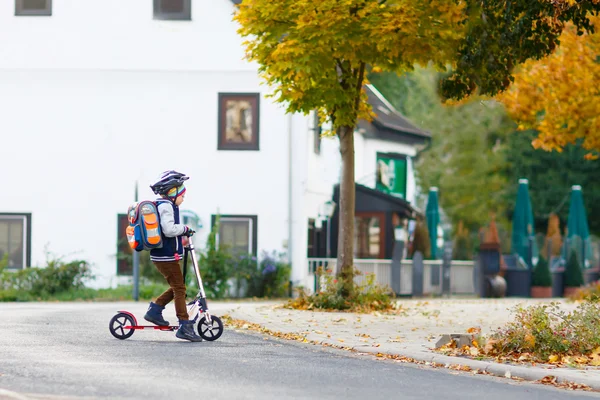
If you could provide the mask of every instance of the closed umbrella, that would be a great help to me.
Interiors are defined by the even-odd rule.
[[[578,258],[583,268],[587,268],[591,267],[592,250],[586,211],[583,200],[582,189],[580,185],[573,185],[571,192],[570,205],[567,224],[567,230],[568,248],[567,257],[572,248],[576,253]],[[581,260],[589,261],[587,263]]]
[[[533,213],[528,188],[528,179],[519,179],[519,185],[517,193],[517,198],[513,215],[512,234],[512,253],[516,254],[524,260],[531,269],[533,261],[530,258],[529,247],[531,244],[531,258],[538,258],[537,242],[533,240],[534,232],[534,228]]]
[[[431,246],[431,259],[437,259],[439,254],[439,250],[437,244],[437,231],[440,220],[439,208],[438,193],[438,187],[431,187],[429,193],[428,200],[426,208],[426,213],[427,225],[429,233],[429,237]]]

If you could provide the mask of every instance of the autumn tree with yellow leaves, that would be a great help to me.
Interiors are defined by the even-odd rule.
[[[586,158],[596,158],[600,149],[600,62],[600,32],[578,34],[575,24],[568,23],[560,38],[560,46],[554,53],[540,60],[529,60],[519,67],[515,75],[515,80],[510,89],[498,96],[498,100],[505,104],[507,111],[514,120],[520,122],[520,129],[534,129],[538,131],[538,137],[531,143],[534,147],[549,151],[562,151],[566,145],[579,143],[588,151]],[[600,23],[600,18],[592,15],[591,20],[597,29]]]
[[[372,115],[364,89],[367,70],[403,72],[411,70],[415,64],[434,64],[439,70],[451,69],[440,85],[443,96],[460,98],[475,93],[495,95],[508,87],[513,67],[532,57],[541,57],[552,51],[561,32],[560,22],[571,20],[579,27],[588,28],[587,12],[596,6],[596,0],[580,1],[577,9],[563,10],[550,0],[512,1],[489,0],[485,2],[468,0],[243,0],[233,18],[240,24],[238,33],[246,39],[244,44],[248,61],[258,62],[260,75],[273,91],[274,101],[286,104],[288,112],[308,113],[317,109],[322,119],[331,122],[333,135],[339,139],[342,161],[338,255],[337,266],[344,283],[342,296],[347,297],[353,292],[353,252],[355,197],[354,154],[354,131],[359,119],[371,120]]]

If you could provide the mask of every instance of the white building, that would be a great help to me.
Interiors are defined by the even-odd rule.
[[[46,249],[57,256],[85,259],[93,263],[97,287],[117,284],[116,251],[128,205],[134,200],[134,186],[139,181],[139,199],[155,198],[148,185],[162,170],[175,169],[191,176],[183,209],[197,213],[202,223],[196,247],[202,248],[214,214],[222,214],[222,241],[260,256],[261,251],[291,251],[294,283],[303,284],[308,254],[320,255],[312,241],[317,231],[310,227],[323,211],[323,204],[332,198],[334,184],[338,182],[340,163],[337,139],[317,139],[312,116],[286,115],[283,108],[264,97],[268,90],[257,77],[257,66],[243,60],[243,49],[232,16],[235,7],[232,0],[3,0],[0,5],[0,131],[2,138],[0,161],[5,190],[0,200],[0,257],[8,252],[10,267],[44,266]],[[372,87],[368,90],[379,119],[372,124],[362,123],[356,138],[356,181],[374,189],[378,162],[384,173],[380,182],[389,184],[386,154],[400,155],[400,173],[395,180],[408,201],[413,203],[416,189],[411,160],[429,136],[411,125],[392,109]]]

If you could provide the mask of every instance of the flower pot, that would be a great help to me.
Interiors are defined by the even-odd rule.
[[[552,287],[532,286],[531,289],[531,297],[534,298],[551,298],[552,296]]]
[[[565,297],[569,297],[575,293],[581,287],[565,287],[563,296]]]

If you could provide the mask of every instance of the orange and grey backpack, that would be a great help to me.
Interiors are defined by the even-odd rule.
[[[152,250],[163,246],[160,224],[160,219],[156,203],[146,200],[134,203],[128,208],[128,219],[129,225],[126,229],[126,234],[129,245],[132,249],[139,252],[145,250]]]

